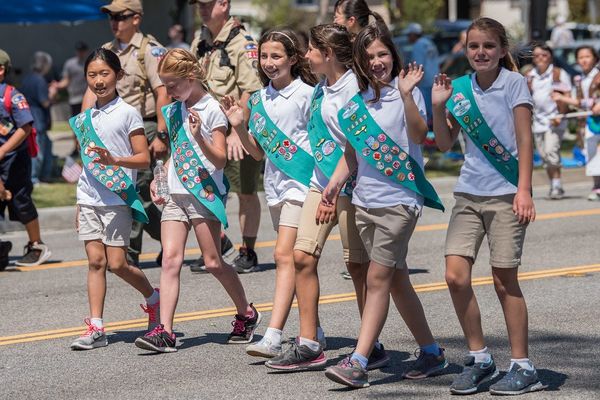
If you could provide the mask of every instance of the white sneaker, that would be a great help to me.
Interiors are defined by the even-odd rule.
[[[249,345],[246,349],[247,354],[257,357],[272,358],[280,354],[282,350],[281,344],[275,344],[271,342],[270,338],[263,337],[260,341]]]
[[[596,191],[593,191],[588,195],[587,200],[590,201],[600,201],[600,193]]]
[[[107,338],[105,334],[104,328],[99,328],[92,324],[89,318],[86,318],[84,321],[88,327],[86,332],[81,336],[73,341],[70,346],[72,350],[90,350],[94,348],[107,346],[108,344]]]
[[[27,267],[36,266],[40,265],[49,259],[52,254],[47,245],[41,242],[29,242],[24,248],[24,256],[19,260],[14,263],[18,266],[23,266]]]

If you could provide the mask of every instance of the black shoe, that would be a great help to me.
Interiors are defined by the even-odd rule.
[[[253,338],[253,334],[261,321],[262,317],[261,313],[256,310],[252,303],[250,305],[254,312],[254,317],[252,318],[247,317],[235,314],[235,319],[232,323],[233,329],[228,338],[228,344],[238,344],[251,343]]]
[[[227,236],[223,235],[221,239],[221,253],[223,257],[227,256],[232,253],[234,249],[233,244]],[[201,255],[199,258],[190,264],[190,271],[194,273],[207,273],[205,266],[204,260]]]
[[[12,243],[9,241],[1,241],[0,244],[0,271],[2,271],[8,266],[9,262],[9,254],[12,249]]]
[[[232,264],[235,270],[239,273],[247,273],[254,272],[257,268],[258,264],[257,255],[253,249],[240,248],[238,256],[234,260]]]
[[[177,351],[176,344],[176,338],[174,333],[168,334],[164,329],[162,324],[159,324],[151,331],[142,336],[137,338],[134,343],[137,347],[146,350],[164,353],[175,352]]]

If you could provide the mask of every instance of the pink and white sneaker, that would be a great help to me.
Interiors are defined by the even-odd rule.
[[[99,328],[92,324],[90,319],[86,318],[84,321],[87,326],[87,331],[81,336],[73,341],[70,346],[72,350],[90,350],[99,347],[104,347],[108,345],[107,337],[106,337],[104,328]]]
[[[144,312],[148,314],[148,331],[152,331],[157,326],[160,324],[160,300],[156,303],[151,305],[147,303],[144,307],[141,303],[140,306]],[[155,292],[160,292],[159,288],[155,288]]]

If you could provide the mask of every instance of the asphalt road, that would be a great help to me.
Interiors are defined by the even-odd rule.
[[[243,345],[225,345],[233,313],[232,304],[216,280],[209,275],[195,275],[183,269],[177,327],[179,351],[173,354],[151,355],[133,346],[134,339],[143,333],[144,315],[138,305],[143,300],[139,294],[115,277],[110,275],[104,319],[111,329],[108,347],[86,352],[71,352],[69,343],[83,331],[82,320],[87,314],[86,272],[83,247],[71,229],[44,232],[44,239],[53,249],[52,261],[40,268],[9,269],[0,274],[0,399],[147,399],[151,398],[196,399],[259,398],[263,399],[368,398],[449,398],[448,386],[459,369],[465,352],[464,341],[443,278],[443,246],[449,213],[426,210],[411,241],[409,259],[412,281],[417,289],[435,336],[444,348],[451,365],[447,374],[418,382],[402,380],[401,373],[414,360],[413,351],[417,347],[395,309],[391,308],[381,339],[392,356],[391,367],[370,373],[371,388],[351,391],[328,380],[321,371],[281,374],[268,371],[259,359],[246,356]],[[585,201],[590,184],[586,181],[566,185],[568,197],[561,201],[544,200],[547,187],[535,187],[535,198],[539,219],[528,228],[521,273],[530,315],[531,358],[549,390],[525,396],[529,398],[591,399],[600,397],[600,382],[596,361],[600,356],[599,309],[600,291],[600,204]],[[328,340],[327,358],[333,363],[352,350],[360,326],[351,282],[342,279],[341,244],[335,233],[325,249],[320,266],[322,304],[319,311]],[[488,343],[501,369],[507,369],[510,359],[502,313],[490,280],[487,245],[483,244],[474,272],[478,285],[476,289]],[[257,334],[262,334],[268,323],[274,281],[273,244],[275,236],[265,207],[257,251],[262,269],[241,277],[249,299],[260,306],[266,315]],[[147,239],[143,267],[151,282],[158,283],[160,270],[152,262],[159,245]],[[448,208],[452,207],[451,180],[445,179],[434,182]],[[293,309],[283,335],[294,336],[297,332],[297,312]],[[234,200],[230,209],[231,237],[239,244]],[[13,241],[16,251],[27,241],[21,231],[2,236]],[[198,255],[190,239],[188,259]],[[489,393],[478,393],[474,398],[488,397]]]

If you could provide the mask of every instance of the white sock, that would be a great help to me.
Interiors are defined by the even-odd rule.
[[[97,327],[98,328],[103,328],[103,319],[101,318],[91,318],[90,320],[91,324]]]
[[[317,328],[317,339],[319,340],[325,338],[325,335],[323,330],[319,325]]]
[[[483,349],[475,351],[469,351],[469,355],[473,356],[475,359],[475,363],[489,363],[491,360],[491,355],[487,347],[484,347]]]
[[[269,339],[271,343],[276,345],[281,344],[281,341],[282,331],[278,329],[269,327],[266,331],[263,338]]]
[[[159,292],[155,289],[150,297],[146,298],[145,299],[147,304],[152,305],[153,305],[159,302],[160,298]]]
[[[320,346],[319,342],[300,337],[299,340],[299,345],[304,345],[308,347],[310,349],[315,352],[319,350]]]
[[[521,368],[531,371],[535,370],[534,366],[533,365],[528,358],[524,358],[520,359],[511,359],[511,363],[509,368],[509,372],[511,370],[514,364],[518,364]]]
[[[552,178],[551,180],[551,184],[553,189],[558,189],[562,187],[561,183],[561,179],[559,178]]]

